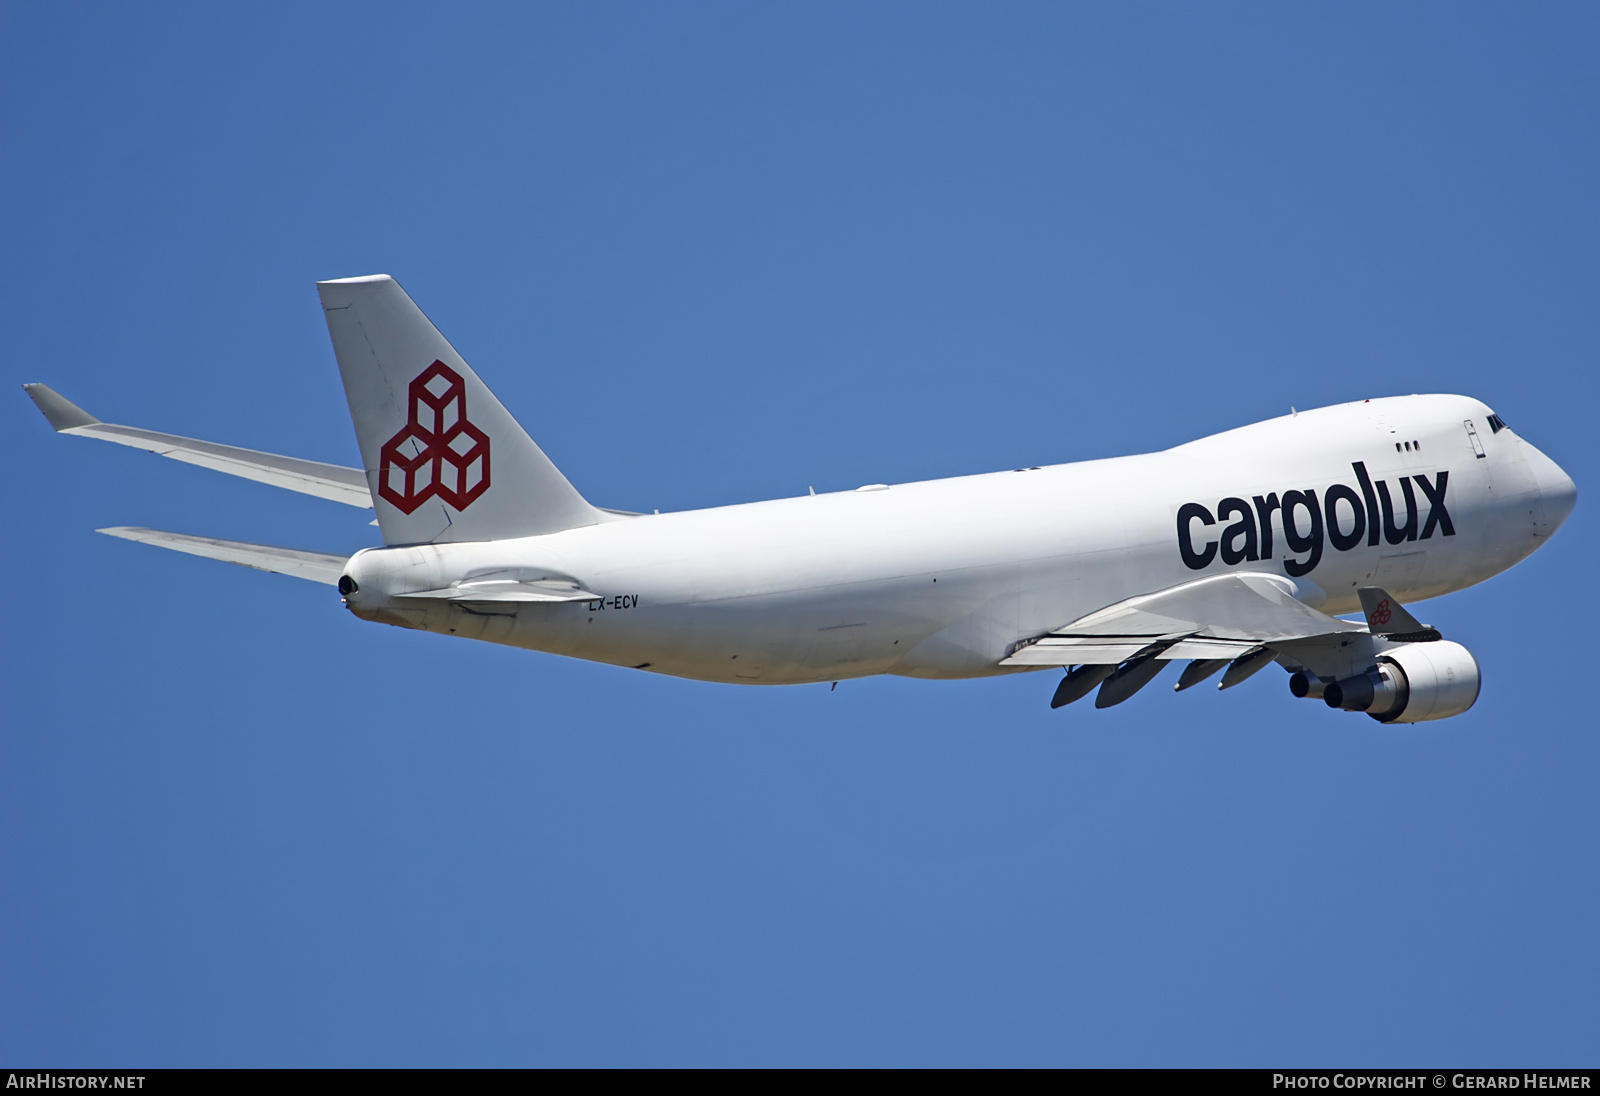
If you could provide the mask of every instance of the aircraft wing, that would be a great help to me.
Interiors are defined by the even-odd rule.
[[[1019,645],[1001,664],[1027,666],[1109,665],[1144,655],[1159,659],[1230,660],[1274,644],[1346,632],[1365,633],[1368,627],[1326,615],[1296,599],[1293,579],[1268,574],[1236,573],[1201,579],[1162,591],[1133,597],[1095,611],[1047,634]]]
[[[348,561],[348,557],[293,549],[195,536],[134,527],[115,527],[96,530],[104,534],[196,555],[336,586]]]
[[[374,508],[365,472],[360,469],[310,461],[115,424],[104,423],[60,395],[45,384],[24,384],[24,388],[57,432],[96,438],[148,451],[177,460],[353,506],[370,509]]]

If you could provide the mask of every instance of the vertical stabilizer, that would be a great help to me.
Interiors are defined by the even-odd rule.
[[[608,520],[608,516],[586,502],[397,283],[385,274],[317,283],[385,544],[494,540],[549,533]]]

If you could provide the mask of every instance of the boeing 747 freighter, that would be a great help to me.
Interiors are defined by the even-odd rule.
[[[1226,689],[1274,662],[1288,671],[1292,693],[1385,722],[1415,723],[1465,713],[1479,696],[1480,670],[1469,650],[1416,619],[1403,603],[1459,591],[1507,569],[1546,543],[1572,511],[1577,493],[1570,477],[1478,400],[1450,394],[1372,399],[1298,413],[1200,439],[1162,452],[665,514],[640,515],[592,506],[571,484],[393,279],[381,274],[318,284],[361,454],[362,468],[339,467],[101,422],[41,383],[25,387],[56,430],[115,442],[376,512],[383,544],[348,557],[137,528],[101,529],[111,535],[328,584],[360,619],[588,659],[649,672],[743,685],[824,682],[881,674],[946,680],[1056,668],[1064,671],[1050,702],[1058,708],[1097,690],[1096,707],[1125,702],[1172,661],[1186,661],[1175,688],[1187,689],[1219,673]]]

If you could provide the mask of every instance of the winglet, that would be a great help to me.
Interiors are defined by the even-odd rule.
[[[96,424],[100,421],[43,383],[29,383],[22,386],[56,431],[61,431]]]
[[[1439,631],[1417,621],[1398,601],[1380,587],[1358,588],[1358,593],[1370,632],[1393,640],[1418,642],[1441,639]]]

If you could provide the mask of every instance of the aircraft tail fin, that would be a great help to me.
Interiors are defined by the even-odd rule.
[[[385,544],[495,540],[543,534],[616,519],[587,503],[392,277],[375,275],[317,283]]]
[[[1370,633],[1395,641],[1414,642],[1437,640],[1442,637],[1439,631],[1418,621],[1399,601],[1379,587],[1364,587],[1357,590]]]

